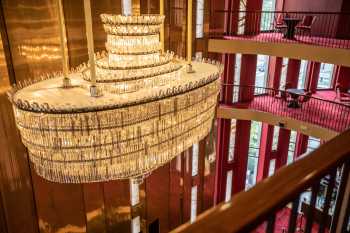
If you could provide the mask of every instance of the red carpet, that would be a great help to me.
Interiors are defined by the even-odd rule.
[[[272,96],[266,95],[255,96],[255,98],[251,102],[235,104],[236,107],[243,108],[250,108],[261,111],[273,113],[273,114],[285,117],[289,117],[295,119],[303,121],[336,131],[341,132],[350,127],[350,107],[346,105],[330,101],[315,98],[311,98],[308,102],[303,103],[300,108],[292,108],[288,107],[288,103],[284,100]]]
[[[257,35],[249,36],[250,35],[230,36],[225,36],[222,38],[232,40],[242,39],[265,42],[273,42],[296,43],[309,44],[313,45],[329,47],[334,48],[341,48],[348,49],[350,48],[350,44],[349,40],[345,40],[325,37],[309,36],[304,35],[300,36],[296,35],[294,40],[287,39],[283,38],[283,34],[281,33],[275,32],[271,32],[269,33],[261,33]]]
[[[284,208],[276,214],[275,224],[275,228],[274,232],[277,233],[283,233],[288,231],[288,228],[290,213],[291,212],[289,208]],[[295,232],[298,233],[305,232],[303,231],[305,228],[306,218],[298,214],[296,228],[297,228]],[[260,225],[257,229],[252,232],[254,233],[265,233],[266,231],[266,223]],[[312,233],[317,233],[319,228],[318,224],[314,223],[312,229]],[[326,233],[330,232],[326,228],[325,233]]]

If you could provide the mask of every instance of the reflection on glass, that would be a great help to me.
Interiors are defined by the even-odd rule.
[[[204,12],[204,0],[197,0],[196,13],[196,38],[203,38],[203,30]]]
[[[262,122],[260,122],[252,121],[251,125],[250,138],[249,144],[248,161],[247,168],[246,185],[245,189],[247,190],[248,189],[255,185],[256,181],[257,170],[258,164],[259,154],[260,142],[261,136]]]
[[[304,60],[301,60],[299,75],[298,80],[298,84],[297,88],[302,89],[306,88],[305,87],[305,82],[307,70],[308,61]]]
[[[268,74],[268,67],[269,57],[265,55],[258,55],[257,58],[256,78],[255,82],[255,86],[258,87],[266,87],[267,80]]]
[[[237,120],[233,119],[231,121],[231,126],[230,141],[229,145],[228,162],[229,162],[233,161],[234,157],[235,138],[236,132],[236,121]]]
[[[239,85],[240,83],[240,78],[241,62],[242,54],[236,54],[235,64],[234,71],[234,85]],[[238,98],[239,88],[238,86],[235,86],[233,92],[233,103],[238,102]]]
[[[190,221],[191,223],[195,221],[197,213],[197,186],[193,186],[191,190],[191,212]]]
[[[295,131],[291,131],[290,135],[290,139],[289,143],[288,152],[287,165],[293,162],[294,158],[294,154],[296,143],[297,132]]]
[[[288,62],[288,58],[283,58],[282,63],[281,77],[280,80],[280,86],[279,88],[283,90],[285,89],[286,79],[287,74]]]
[[[320,72],[317,87],[319,89],[324,89],[331,88],[332,79],[333,75],[334,66],[333,64],[321,63],[320,70]]]
[[[240,0],[239,9],[240,13],[239,11],[238,20],[238,29],[237,34],[242,35],[240,34],[244,34],[245,26],[245,15],[247,0]]]
[[[5,87],[9,85],[9,79],[7,69],[6,59],[5,57],[3,45],[1,35],[0,36],[0,88],[1,88]]]
[[[269,167],[268,176],[272,176],[274,174],[275,170],[276,163],[276,159],[272,159],[271,161],[270,159]]]
[[[272,150],[277,150],[278,142],[278,140],[280,128],[279,126],[274,126],[273,137],[272,146]]]
[[[261,21],[260,30],[263,31],[269,30],[273,24],[273,22],[274,18],[270,16],[273,14],[269,13],[265,13],[263,12],[261,17]],[[276,0],[263,0],[262,9],[262,11],[275,11]]]
[[[233,174],[233,170],[231,170],[227,172],[226,183],[225,201],[226,202],[230,201],[231,200],[232,190],[232,182]]]

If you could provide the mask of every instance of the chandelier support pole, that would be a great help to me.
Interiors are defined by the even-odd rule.
[[[187,0],[187,73],[193,73],[194,71],[192,65],[192,0]]]
[[[71,86],[71,82],[68,76],[68,62],[66,50],[66,42],[67,44],[66,35],[66,31],[64,17],[63,9],[62,0],[57,0],[58,14],[59,18],[60,38],[60,44],[62,59],[63,79],[63,87],[66,88]]]
[[[164,22],[163,22],[160,29],[160,36],[161,50],[163,54],[164,52]],[[160,0],[159,4],[160,10],[160,15],[164,15],[164,0]]]
[[[84,0],[84,6],[85,22],[86,30],[87,42],[89,61],[90,73],[91,79],[90,94],[92,97],[96,97],[100,96],[100,94],[97,88],[96,83],[96,76],[95,63],[94,50],[93,37],[92,26],[91,5],[90,0]]]

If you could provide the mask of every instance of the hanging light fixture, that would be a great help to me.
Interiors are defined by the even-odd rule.
[[[92,34],[90,1],[85,0],[85,9],[89,55],[89,64],[84,64],[69,73],[65,67],[63,73],[44,77],[32,82],[25,82],[13,87],[8,96],[13,105],[16,123],[20,131],[23,143],[28,149],[30,158],[37,173],[47,180],[64,183],[77,183],[94,182],[130,178],[141,178],[172,159],[207,135],[211,129],[215,115],[219,85],[219,78],[223,69],[221,64],[208,60],[194,61],[182,59],[169,52],[162,52],[159,33],[165,16],[155,15],[123,16],[102,14],[101,18],[107,35],[106,52],[94,55]],[[192,70],[186,69],[189,63]],[[64,64],[68,64],[64,58]]]

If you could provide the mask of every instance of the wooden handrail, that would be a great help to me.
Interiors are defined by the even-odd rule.
[[[268,216],[286,205],[299,195],[303,191],[317,182],[332,170],[345,162],[349,162],[350,156],[350,148],[349,144],[350,136],[350,130],[348,130],[326,143],[322,145],[316,150],[312,152],[307,156],[297,161],[290,165],[280,169],[272,176],[262,181],[248,191],[240,193],[233,197],[230,202],[220,204],[198,216],[196,221],[192,224],[188,223],[184,224],[172,231],[172,233],[176,233],[180,232],[185,233],[189,232],[193,233],[214,232],[227,233],[248,232],[252,230],[259,224],[266,220]]]

